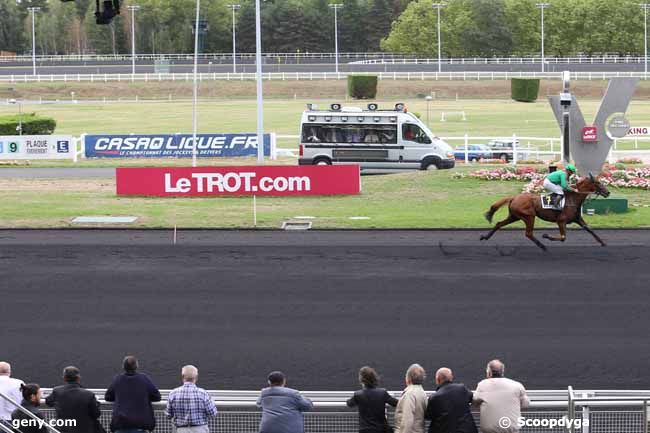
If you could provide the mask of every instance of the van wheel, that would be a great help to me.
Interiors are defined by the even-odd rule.
[[[473,158],[472,157],[471,162],[475,163],[478,162],[478,158]]]
[[[332,164],[331,160],[330,160],[327,158],[321,157],[323,158],[318,158],[314,160],[313,165],[330,165]]]
[[[432,158],[431,159],[427,159],[422,162],[422,168],[420,169],[430,171],[438,170],[438,164],[436,159]]]
[[[508,158],[507,154],[501,154],[499,157],[500,160],[505,161],[507,162],[507,158]]]

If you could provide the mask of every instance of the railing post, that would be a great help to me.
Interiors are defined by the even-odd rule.
[[[582,409],[582,428],[581,433],[589,433],[590,429],[590,410],[589,406],[583,406]]]
[[[465,134],[464,137],[464,144],[465,156],[464,154],[465,160],[465,164],[469,163],[468,162],[468,145],[469,143],[468,134]]]
[[[518,162],[517,147],[517,138],[516,134],[513,133],[512,140],[513,138],[513,144],[512,149],[513,153],[512,158],[512,164],[516,166]]]
[[[571,422],[570,425],[569,429],[569,433],[575,433],[575,426],[573,422],[574,419],[575,421],[575,403],[573,394],[573,390],[572,386],[568,386],[568,417]]]
[[[648,433],[648,401],[644,399],[643,404],[643,413],[642,417],[643,421],[643,433]]]

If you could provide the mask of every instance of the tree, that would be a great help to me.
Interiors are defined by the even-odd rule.
[[[15,52],[23,52],[26,43],[24,31],[21,31],[22,27],[22,21],[24,16],[14,1],[0,1],[0,42],[0,50],[3,50]]]
[[[387,38],[382,41],[382,49],[390,51],[429,57],[437,56],[438,45],[437,34],[437,12],[433,9],[430,0],[418,0],[410,3],[400,17],[393,23],[391,32]],[[466,51],[462,39],[467,32],[474,26],[470,9],[471,0],[459,0],[449,3],[441,12],[442,16],[441,23],[442,55],[455,57],[464,56]]]
[[[393,5],[390,4],[388,0],[371,0],[369,6],[368,11],[362,23],[366,31],[367,45],[368,51],[379,51],[381,40],[388,35],[391,29],[393,10]]]
[[[540,0],[505,0],[505,16],[512,35],[512,55],[523,56],[535,55],[539,53],[541,49],[541,45],[540,10],[536,7],[536,3],[540,3]],[[546,34],[548,35],[551,29],[546,26]],[[549,24],[545,18],[546,24]]]
[[[339,49],[343,52],[364,52],[368,51],[367,39],[365,35],[365,27],[360,24],[364,22],[364,17],[367,11],[367,5],[365,1],[361,0],[347,0],[343,2],[344,6],[340,11],[339,16]]]
[[[95,24],[94,9],[89,7],[86,12],[86,16],[82,26],[85,32],[87,41],[87,51],[99,54],[113,54],[130,52],[130,22],[131,18],[130,13],[115,17],[109,25],[99,25]]]
[[[464,32],[463,40],[466,56],[478,56],[482,57],[507,56],[511,54],[513,45],[512,38],[512,34],[506,17],[504,0],[473,0],[471,5],[473,25]]]

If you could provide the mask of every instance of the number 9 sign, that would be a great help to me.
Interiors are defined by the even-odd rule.
[[[11,153],[18,153],[19,149],[19,146],[17,142],[10,142],[8,145],[8,152]]]

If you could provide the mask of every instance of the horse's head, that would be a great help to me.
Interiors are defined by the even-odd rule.
[[[596,177],[595,178],[590,171],[589,175],[580,179],[577,184],[577,189],[581,192],[594,193],[603,197],[608,197],[610,194],[610,192],[604,184]]]

